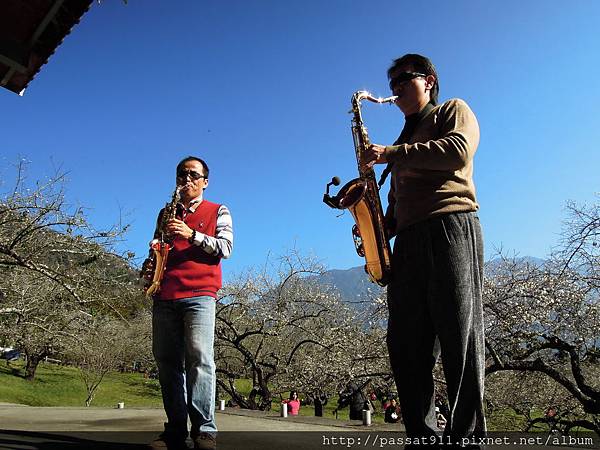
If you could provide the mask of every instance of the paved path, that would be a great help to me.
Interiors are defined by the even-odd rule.
[[[58,407],[33,407],[0,403],[0,450],[73,450],[77,449],[96,450],[141,450],[147,448],[146,444],[152,441],[162,429],[165,416],[162,409],[126,408],[122,409]],[[220,450],[246,449],[251,450],[276,449],[293,450],[317,449],[376,448],[403,449],[399,425],[379,424],[366,427],[359,422],[304,416],[281,418],[273,412],[268,413],[235,409],[228,409],[223,412],[219,411],[216,417],[219,430],[218,444]],[[487,446],[491,450],[521,449],[526,450],[566,450],[566,446],[544,446],[542,441],[548,436],[534,436],[528,445],[513,445],[512,441],[507,444]],[[600,448],[597,444],[590,446],[574,445],[587,448]]]
[[[0,404],[0,449],[41,450],[99,449],[106,450],[141,450],[159,434],[166,419],[163,409],[126,408],[122,409],[61,407],[33,407],[18,405]],[[368,428],[357,422],[301,416],[282,418],[273,412],[246,411],[237,409],[229,409],[224,412],[219,411],[216,416],[219,433],[219,449],[287,449],[323,448],[322,436],[339,436]],[[394,429],[389,425],[374,427],[380,430],[387,428]]]
[[[129,408],[119,409],[88,407],[35,407],[0,403],[0,428],[27,431],[37,430],[48,431],[123,431],[160,432],[166,419],[163,409],[141,408]],[[321,417],[301,416],[282,418],[277,413],[226,408],[226,411],[217,411],[217,424],[219,431],[229,432],[248,431],[351,431],[355,430],[402,431],[400,425],[374,424],[367,428],[361,422],[330,419]]]

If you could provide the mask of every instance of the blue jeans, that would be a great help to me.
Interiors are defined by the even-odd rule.
[[[187,419],[189,414],[191,425],[191,437],[197,436],[203,431],[214,435],[217,431],[214,416],[216,382],[214,357],[215,299],[207,296],[201,296],[176,300],[154,300],[153,309],[153,352],[157,363],[164,407],[169,422],[165,424],[165,432],[174,437],[187,437]]]

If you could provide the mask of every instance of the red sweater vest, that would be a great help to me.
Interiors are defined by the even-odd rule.
[[[222,287],[222,277],[220,263],[220,257],[207,254],[200,246],[190,244],[186,239],[178,238],[173,241],[173,246],[168,255],[167,263],[158,298],[162,300],[175,300],[183,298],[202,296],[209,296],[217,298],[217,291]],[[221,205],[203,200],[194,212],[186,215],[183,220],[191,229],[210,236],[215,237],[218,210]]]

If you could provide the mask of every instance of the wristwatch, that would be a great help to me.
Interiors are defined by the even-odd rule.
[[[195,241],[196,234],[196,230],[192,230],[192,234],[188,240],[189,243],[193,245]]]

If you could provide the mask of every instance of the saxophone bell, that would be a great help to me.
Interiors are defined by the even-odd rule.
[[[340,184],[340,180],[337,176],[332,178],[331,182],[326,185],[326,192],[323,197],[323,202],[330,207],[334,209],[347,209],[351,208],[359,202],[365,195],[367,188],[367,183],[360,178],[353,179],[342,187],[336,195],[332,196],[329,193],[329,189],[331,185],[337,186]]]

